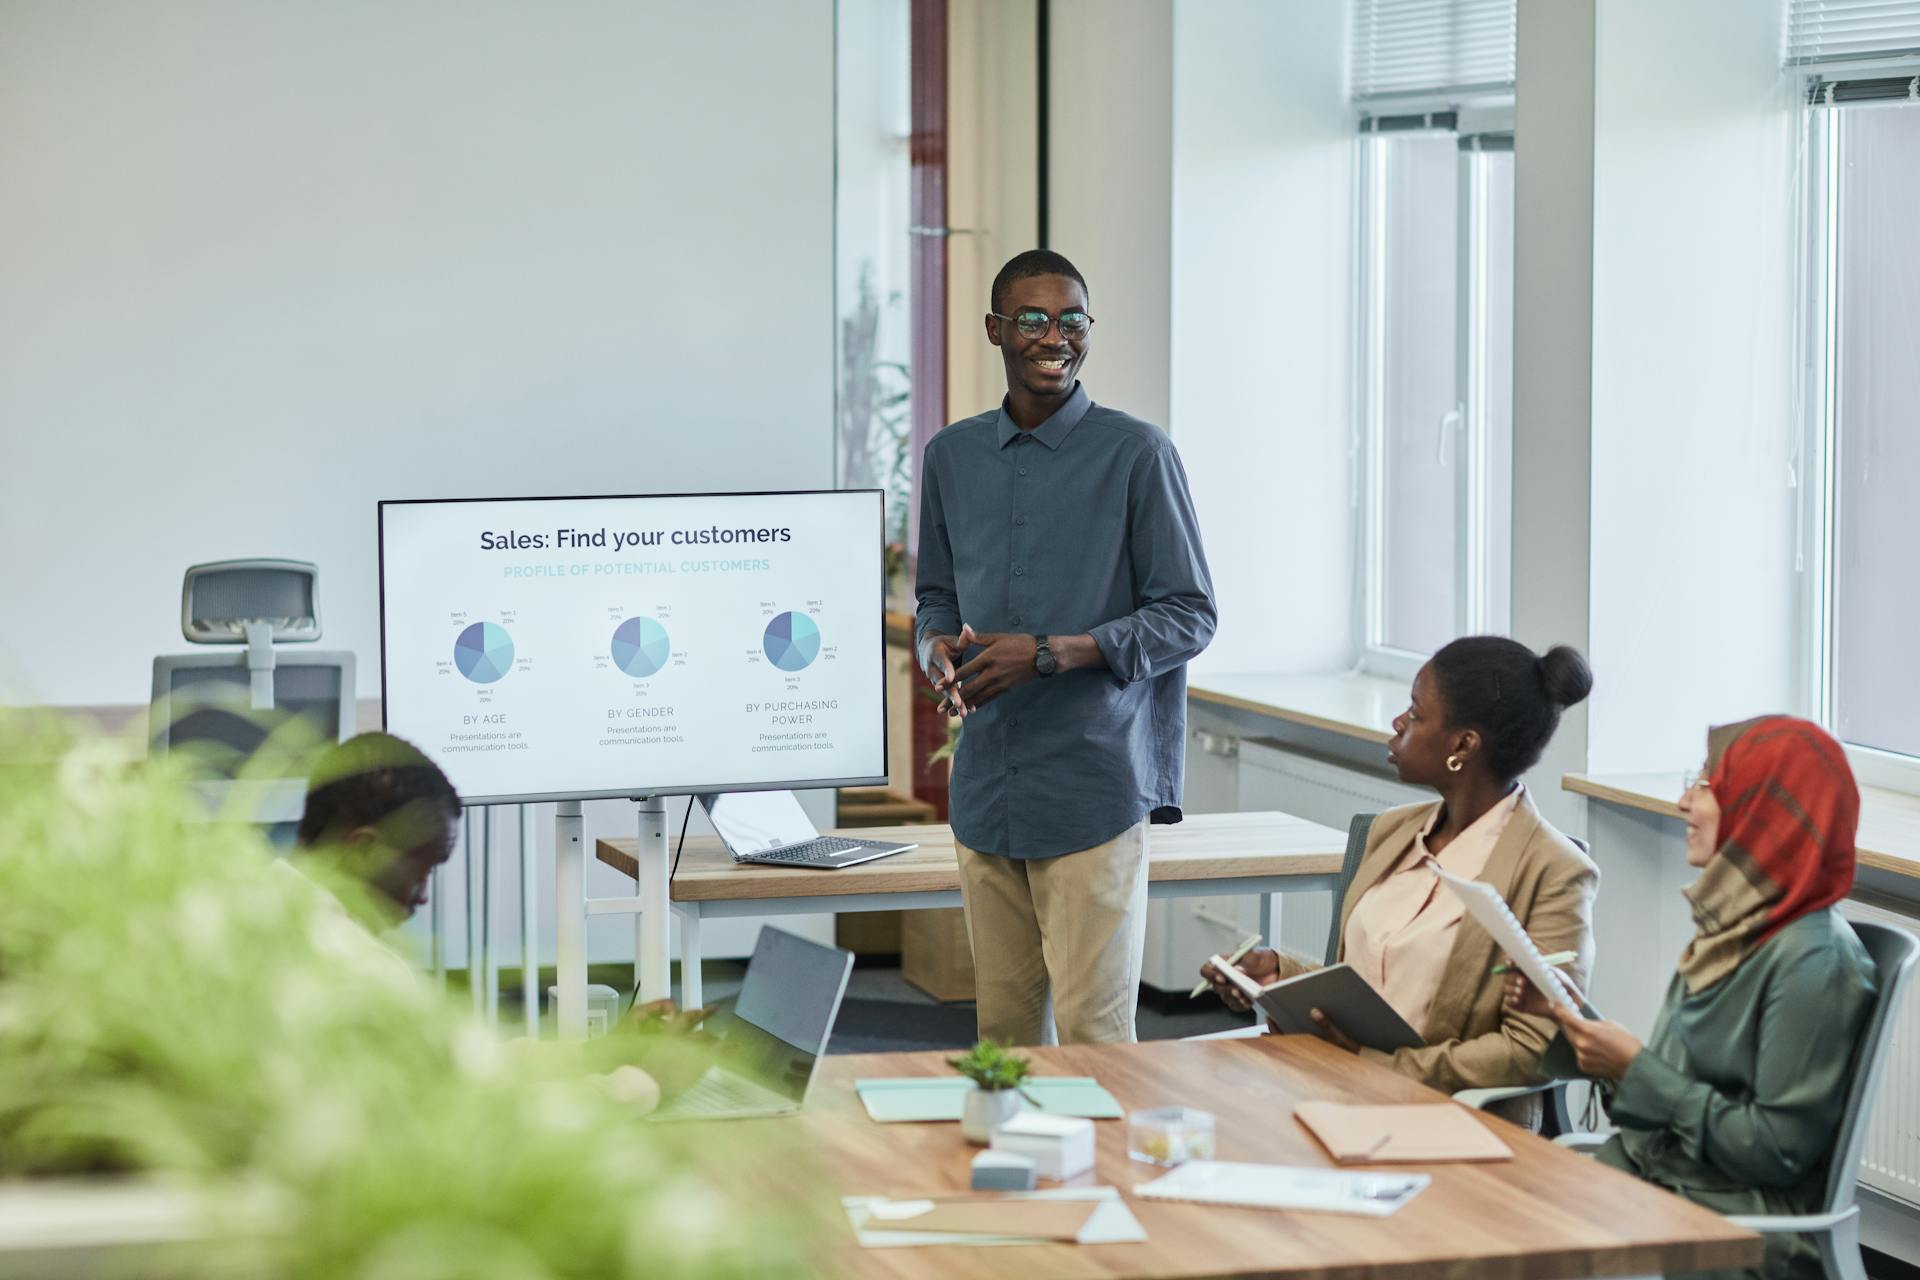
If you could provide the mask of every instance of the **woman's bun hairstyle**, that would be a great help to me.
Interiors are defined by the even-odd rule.
[[[1538,659],[1540,675],[1548,696],[1558,708],[1564,709],[1584,701],[1590,694],[1593,684],[1593,675],[1589,664],[1577,650],[1568,645],[1555,645]]]
[[[1518,778],[1539,761],[1559,722],[1561,710],[1585,700],[1593,687],[1593,675],[1585,658],[1571,646],[1557,645],[1541,656],[1509,637],[1473,636],[1452,641],[1436,653],[1429,664],[1444,707],[1447,728],[1478,730],[1485,744],[1487,767],[1494,777],[1505,780]]]

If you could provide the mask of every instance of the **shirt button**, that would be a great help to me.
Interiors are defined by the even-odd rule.
[[[1023,620],[1021,615],[1016,613],[1011,616],[1011,623],[1014,625],[1021,625]]]
[[[1010,766],[1008,771],[1010,775],[1017,775],[1019,771],[1019,767],[1015,764],[1014,766]]]
[[[1014,523],[1017,525],[1023,525],[1027,522],[1023,514],[1015,517]]]
[[[1023,466],[1018,469],[1018,474],[1025,477],[1028,473],[1028,467]]]
[[[1014,566],[1013,571],[1016,576],[1020,576],[1024,574],[1024,566]]]

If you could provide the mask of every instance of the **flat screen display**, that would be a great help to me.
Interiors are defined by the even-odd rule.
[[[816,786],[875,785],[885,780],[883,494],[878,490],[387,502],[378,504],[384,725],[437,760],[467,804]]]

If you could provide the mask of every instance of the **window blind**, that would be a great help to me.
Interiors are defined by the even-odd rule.
[[[1394,97],[1433,96],[1457,100],[1512,93],[1515,80],[1516,0],[1354,0],[1352,15],[1352,97],[1361,104]]]
[[[1790,65],[1817,65],[1920,56],[1920,0],[1790,0],[1785,60]]]

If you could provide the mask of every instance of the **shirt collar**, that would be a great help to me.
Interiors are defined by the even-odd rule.
[[[1472,838],[1496,838],[1520,803],[1526,792],[1525,783],[1516,783],[1513,790],[1456,836],[1454,844]],[[1416,845],[1423,850],[1426,837],[1431,833],[1443,811],[1444,806],[1435,806],[1417,834]]]
[[[997,438],[999,447],[1004,448],[1010,441],[1023,434],[1029,434],[1050,449],[1057,449],[1067,436],[1085,416],[1093,403],[1082,384],[1076,381],[1074,389],[1067,401],[1041,424],[1030,432],[1023,432],[1008,415],[1006,399],[1002,402],[997,421]]]

